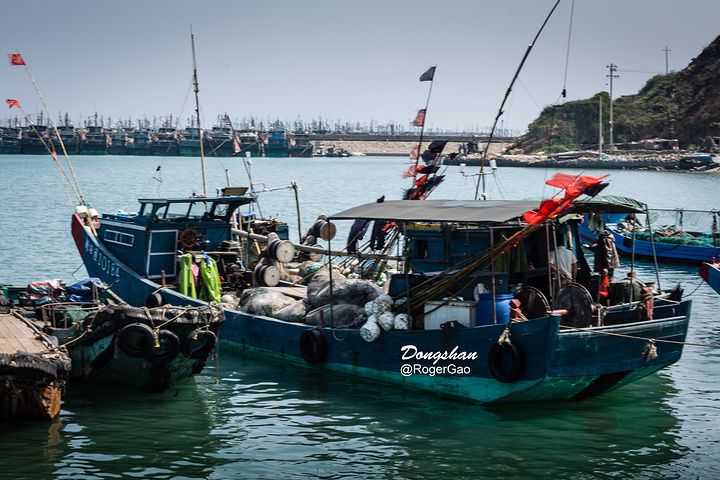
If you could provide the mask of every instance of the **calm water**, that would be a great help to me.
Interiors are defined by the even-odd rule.
[[[614,393],[588,401],[486,408],[241,356],[225,348],[193,382],[161,395],[145,395],[113,389],[71,385],[64,398],[61,418],[53,423],[23,423],[0,426],[0,479],[94,479],[117,478],[170,479],[311,479],[469,479],[484,478],[591,479],[720,478],[720,349],[687,345],[679,364]],[[70,206],[56,165],[46,157],[0,156],[2,212],[0,219],[0,282],[20,284],[52,277],[72,282],[86,277],[69,233]],[[253,159],[252,178],[270,189],[299,183],[303,227],[307,229],[320,213],[330,214],[360,203],[399,198],[410,181],[401,179],[405,159],[367,157],[346,159]],[[137,197],[182,196],[203,190],[197,159],[141,157],[74,157],[74,165],[85,199],[99,211],[135,210]],[[646,201],[651,207],[718,208],[719,176],[656,172],[590,172],[586,174],[611,174],[607,193],[630,196]],[[706,286],[692,268],[662,267],[661,282],[667,289],[680,282],[694,302],[688,343],[720,345],[719,296]],[[488,180],[489,197],[513,199],[553,194],[555,190],[542,184],[554,171],[536,169],[504,169]],[[263,214],[290,220],[293,239],[298,235],[293,191],[288,189],[261,194]],[[226,168],[234,185],[247,185],[247,175],[239,159],[207,160],[208,192],[226,185]],[[474,193],[474,178],[463,178],[454,167],[432,198],[471,198]],[[641,278],[654,280],[654,272],[647,263],[638,265]],[[340,247],[348,227],[341,224],[336,246]]]

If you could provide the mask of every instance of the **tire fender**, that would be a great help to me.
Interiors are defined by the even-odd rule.
[[[155,340],[152,328],[147,325],[140,323],[131,323],[122,328],[118,334],[117,340],[119,348],[128,356],[136,358],[148,358],[155,344]]]
[[[164,365],[169,363],[177,357],[181,349],[181,344],[177,335],[171,331],[166,329],[160,329],[157,335],[157,341],[160,346],[158,347],[153,341],[153,347],[146,358],[152,365]]]
[[[198,328],[192,331],[185,336],[181,343],[181,351],[184,356],[189,359],[196,359],[205,357],[210,353],[217,343],[217,337],[211,330]]]
[[[303,359],[310,364],[318,364],[325,360],[327,355],[328,347],[327,341],[322,331],[318,328],[313,328],[304,331],[301,335],[299,341],[299,348]]]
[[[521,378],[525,370],[525,357],[520,346],[515,343],[505,342],[500,344],[495,341],[488,354],[488,366],[494,378],[503,383],[511,383],[516,381]],[[509,356],[510,366],[507,365],[507,356]]]

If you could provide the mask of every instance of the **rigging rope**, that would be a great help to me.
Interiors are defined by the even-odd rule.
[[[563,88],[561,96],[566,99],[567,92],[566,90],[568,70],[570,51],[572,31],[573,18],[574,14],[574,7],[575,1],[573,0],[571,6],[570,21],[567,46],[565,70]]]

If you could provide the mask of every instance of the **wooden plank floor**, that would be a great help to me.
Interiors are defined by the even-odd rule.
[[[21,319],[9,314],[0,314],[0,353],[16,354],[18,350],[30,353],[39,353],[48,351],[48,346],[36,336],[35,332],[26,324]]]

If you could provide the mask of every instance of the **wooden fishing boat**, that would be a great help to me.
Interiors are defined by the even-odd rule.
[[[69,286],[55,280],[32,283],[26,287],[4,287],[18,307],[14,312],[39,332],[50,337],[69,356],[68,368],[65,376],[72,381],[119,385],[151,393],[162,392],[189,379],[202,370],[217,342],[217,331],[224,318],[222,310],[213,304],[193,308],[160,306],[157,297],[149,297],[157,303],[138,308],[127,305],[97,278],[90,278]]]
[[[42,332],[16,309],[6,296],[8,289],[3,287],[3,304],[0,311],[0,421],[29,420],[50,420],[60,416],[61,398],[71,366],[70,358],[51,337]]]
[[[316,270],[309,283],[280,281],[280,272],[297,259],[287,242],[273,235],[255,235],[233,227],[238,208],[254,201],[253,195],[140,200],[139,214],[128,217],[106,214],[96,222],[75,213],[72,223],[73,236],[89,273],[114,284],[115,291],[131,305],[143,305],[149,296],[160,295],[162,304],[205,306],[208,302],[188,293],[181,260],[204,252],[202,260],[219,267],[222,273],[205,281],[206,298],[221,294],[232,297],[223,302],[225,321],[219,331],[220,341],[242,352],[475,402],[528,402],[586,398],[611,391],[670,365],[680,358],[689,320],[690,301],[680,299],[681,292],[653,292],[649,287],[623,298],[603,297],[599,278],[590,273],[577,232],[578,214],[640,212],[633,206],[578,200],[579,193],[557,202],[544,201],[536,213],[537,202],[431,200],[401,200],[363,205],[318,221],[307,233],[331,239],[331,219],[383,223],[399,241],[404,238],[407,254],[391,257],[385,249],[362,253],[355,269],[376,277],[378,265],[397,264],[382,292],[370,281]],[[548,256],[539,245],[550,235],[564,237],[578,259],[578,282],[560,288],[548,267]],[[248,262],[243,238],[252,243],[266,241],[260,261]],[[293,247],[306,252],[323,253],[323,249],[300,244]],[[348,255],[348,251],[327,251],[331,255]],[[556,206],[548,216],[548,202]]]
[[[202,371],[217,342],[217,331],[224,318],[222,310],[212,304],[194,308],[176,307],[137,308],[124,304],[102,306],[66,303],[43,305],[42,320],[45,332],[58,338],[60,345],[66,348],[72,361],[72,368],[69,374],[70,380],[94,383],[119,385],[150,393],[159,393],[184,382]]]
[[[703,262],[700,267],[699,271],[700,275],[716,292],[720,293],[720,262],[714,260],[711,262]]]

